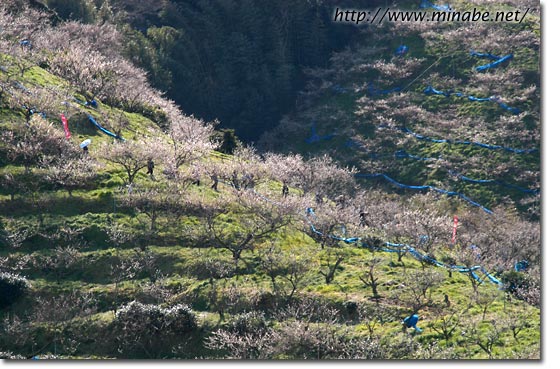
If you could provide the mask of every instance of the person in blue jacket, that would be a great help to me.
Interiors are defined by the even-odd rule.
[[[404,319],[402,323],[403,325],[403,331],[406,331],[407,328],[414,328],[416,332],[422,332],[422,329],[418,328],[416,325],[419,319],[418,315],[416,314],[412,314]]]

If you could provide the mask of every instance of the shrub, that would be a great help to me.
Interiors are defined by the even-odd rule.
[[[505,290],[512,293],[519,288],[526,287],[527,283],[526,280],[526,276],[522,273],[514,271],[507,271],[502,274],[501,278],[504,285]]]
[[[220,142],[220,146],[218,147],[217,151],[227,154],[231,155],[241,144],[239,138],[235,134],[235,130],[231,129],[222,129],[224,130],[219,130],[214,133],[212,140]]]
[[[177,305],[170,308],[164,310],[164,314],[166,322],[166,328],[172,333],[178,334],[190,332],[194,331],[197,327],[196,317],[190,307],[183,305]]]
[[[21,276],[10,273],[4,272],[0,274],[0,309],[11,305],[12,304],[25,293],[30,286],[30,284],[27,279]]]
[[[166,309],[156,305],[144,304],[134,301],[117,310],[115,323],[124,328],[135,329],[137,328],[147,333],[155,333],[165,331],[168,333],[175,333],[179,334],[194,330],[197,326],[195,315],[189,307],[185,305],[177,305]]]
[[[523,300],[532,305],[537,306],[540,304],[540,282],[534,278],[530,274],[513,271],[507,271],[500,276],[505,290],[516,298]]]
[[[263,331],[267,328],[267,322],[265,317],[263,313],[259,312],[252,311],[244,313],[235,316],[231,323],[231,329],[235,332],[239,334],[256,333]]]
[[[185,333],[193,332],[197,327],[196,318],[190,307],[183,305],[177,305],[170,308],[163,308],[157,305],[145,304],[134,301],[117,310],[113,328],[119,351],[127,356],[132,355],[150,358],[159,358],[171,354],[173,346],[185,340]]]

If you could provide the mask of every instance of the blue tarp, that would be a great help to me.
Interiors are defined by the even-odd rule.
[[[107,135],[114,138],[124,141],[125,139],[118,135],[108,130],[103,127],[90,115],[88,115],[88,118],[90,122],[94,125],[100,130]]]
[[[419,7],[422,9],[426,9],[431,8],[440,11],[447,11],[449,12],[453,10],[449,4],[441,5],[436,5],[434,4],[430,1],[426,0],[422,0],[422,1]]]
[[[427,262],[436,266],[441,267],[464,274],[468,274],[478,282],[483,284],[483,280],[476,274],[476,271],[481,271],[491,282],[500,286],[501,287],[502,283],[497,278],[493,276],[484,268],[478,265],[469,267],[447,264],[440,262],[428,255],[423,254],[413,247],[407,244],[398,244],[389,242],[385,242],[385,247],[374,247],[365,243],[359,238],[351,238],[343,239],[330,235],[326,235],[328,237],[348,243],[359,243],[359,246],[373,250],[398,253],[409,253],[415,258],[420,261]],[[317,234],[323,237],[325,235],[316,229],[308,217],[308,222],[312,231]],[[306,208],[306,215],[315,218],[316,216],[312,208]],[[344,241],[349,240],[350,242]]]
[[[19,42],[19,44],[23,47],[27,47],[31,49],[33,45],[32,46],[32,42],[28,39],[24,39]]]
[[[389,89],[377,89],[371,81],[367,86],[368,94],[371,96],[386,94],[388,94],[401,91],[403,89],[400,87],[396,87]]]
[[[509,60],[513,58],[513,54],[509,54],[505,56],[500,58],[495,61],[475,68],[478,71],[483,71],[488,69],[493,68],[504,62]]]
[[[400,45],[395,51],[395,54],[399,56],[403,56],[407,53],[409,49],[408,46],[404,45]]]
[[[475,272],[479,270],[493,283],[501,285],[501,282],[482,267],[478,265],[470,267],[460,266],[442,263],[427,255],[424,255],[410,245],[404,244],[397,244],[386,241],[385,246],[381,251],[402,253],[407,252],[420,261],[425,261],[434,265],[462,273],[471,275],[477,282],[482,282],[481,278]],[[372,248],[366,245],[363,245],[363,247]]]
[[[24,86],[21,82],[17,81],[15,81],[15,86],[23,91],[28,94],[31,94],[31,91]]]
[[[500,180],[486,180],[474,179],[460,174],[452,171],[449,171],[451,175],[455,176],[461,180],[473,183],[486,184],[496,184],[501,185],[505,187],[511,188],[525,193],[530,193],[535,194],[540,192],[539,189],[529,189],[507,183]]]
[[[517,262],[514,267],[515,271],[519,272],[527,270],[528,266],[529,266],[529,262],[525,260],[524,260]]]
[[[436,266],[445,268],[451,270],[470,275],[482,284],[483,282],[475,272],[479,270],[493,283],[497,284],[501,287],[502,283],[488,272],[482,267],[478,265],[471,267],[460,266],[447,264],[440,262],[428,255],[424,255],[413,247],[407,244],[398,244],[387,241],[383,247],[372,246],[367,244],[358,237],[344,237],[333,235],[326,235],[316,229],[312,220],[317,220],[317,215],[312,207],[305,208],[305,218],[310,226],[311,231],[323,237],[327,237],[344,242],[348,244],[354,244],[367,249],[387,252],[410,253],[412,256],[421,261],[428,262]],[[266,201],[280,206],[282,205],[277,202],[269,199],[265,196],[260,194],[253,189],[253,192]],[[345,234],[346,230],[344,226],[341,226],[341,233]],[[422,236],[420,241],[425,240],[427,236]]]
[[[512,148],[504,146],[486,144],[474,141],[461,141],[446,139],[436,139],[418,134],[405,127],[400,130],[413,136],[418,139],[432,142],[437,143],[459,144],[468,145],[472,145],[487,149],[494,150],[502,150],[518,154],[526,154],[533,153],[537,151],[536,149],[520,149]]]
[[[28,110],[30,114],[31,115],[35,114],[39,114],[42,118],[46,119],[47,117],[46,113],[39,111],[35,110],[37,109],[32,108],[30,109],[28,109]]]
[[[333,234],[326,235],[322,232],[316,229],[316,228],[312,222],[308,219],[308,222],[312,231],[316,234],[322,237],[327,237],[335,240],[344,242],[348,244],[352,244],[356,243],[361,240],[360,239],[359,237],[351,237],[347,238],[342,236],[333,235]],[[312,208],[308,207],[306,210],[306,215],[309,216],[313,216],[316,220],[316,216]],[[345,228],[343,228],[343,233],[345,233]]]
[[[508,105],[498,100],[500,99],[494,96],[485,98],[481,98],[470,95],[466,95],[460,92],[455,92],[451,91],[447,92],[438,90],[434,88],[430,85],[428,85],[423,92],[428,95],[434,94],[443,96],[448,97],[452,96],[461,97],[466,97],[468,100],[478,102],[495,102],[502,108],[511,112],[516,115],[521,113],[521,110],[517,108],[508,106]]]
[[[348,92],[346,88],[343,87],[338,84],[336,84],[331,87],[333,91],[340,93],[346,93]]]
[[[433,190],[439,193],[444,194],[450,196],[455,196],[460,198],[472,205],[480,208],[484,211],[489,214],[494,214],[491,210],[476,202],[463,194],[454,191],[450,191],[442,189],[429,185],[409,185],[403,184],[393,179],[385,174],[380,173],[376,174],[356,174],[355,177],[362,178],[383,178],[389,182],[401,188],[417,190]]]
[[[95,108],[99,107],[98,106],[97,100],[93,99],[89,101],[83,101],[74,97],[73,100],[78,103],[84,106]]]
[[[364,145],[352,139],[349,139],[345,142],[345,146],[350,148],[355,147],[359,150],[363,151],[365,149]]]
[[[399,159],[407,158],[424,161],[429,161],[440,160],[439,158],[423,157],[418,156],[409,154],[409,153],[404,150],[399,150],[395,152],[394,156]]]
[[[451,175],[463,181],[474,183],[483,184],[495,184],[510,188],[526,193],[536,194],[541,191],[538,189],[531,189],[525,188],[515,185],[499,180],[484,180],[474,179],[460,174],[452,171],[448,171]],[[395,152],[394,156],[399,159],[411,159],[425,161],[430,161],[441,160],[441,158],[422,157],[410,154],[404,150],[399,150]]]
[[[318,135],[316,130],[315,123],[313,123],[311,129],[311,136],[305,139],[305,142],[309,144],[321,141],[328,140],[332,139],[335,135],[336,134],[323,135],[325,136]]]
[[[485,268],[481,267],[481,272],[493,283],[500,286],[502,285],[501,281],[489,273]]]
[[[500,56],[497,56],[490,53],[484,53],[472,51],[470,51],[470,55],[482,58],[487,58],[497,60],[501,58]]]

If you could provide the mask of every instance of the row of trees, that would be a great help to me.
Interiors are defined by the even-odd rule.
[[[188,146],[176,138],[170,143],[162,137],[155,136],[134,141],[107,143],[101,150],[101,157],[120,166],[125,174],[123,182],[129,189],[116,195],[117,203],[124,208],[132,209],[148,221],[146,229],[148,236],[157,235],[161,219],[179,219],[184,216],[195,216],[201,220],[201,226],[189,230],[188,237],[201,246],[211,245],[229,251],[237,271],[244,254],[275,238],[281,230],[297,224],[325,250],[321,254],[319,271],[328,285],[335,279],[336,273],[349,257],[348,251],[333,235],[340,237],[362,237],[365,244],[374,247],[382,246],[385,241],[413,244],[428,255],[446,255],[446,263],[468,266],[483,265],[492,270],[505,271],[522,258],[538,263],[539,232],[534,223],[521,220],[502,211],[494,217],[482,217],[476,212],[463,214],[454,251],[449,249],[452,220],[431,204],[436,198],[421,196],[412,197],[404,210],[400,200],[390,200],[381,194],[357,192],[350,171],[335,166],[326,159],[304,162],[300,157],[272,155],[260,160],[251,149],[240,149],[233,158],[222,163],[213,161],[203,164],[200,159],[208,156],[211,145],[202,137],[198,137],[203,146]],[[69,144],[62,134],[37,115],[28,127],[19,128],[22,132],[7,131],[7,155],[16,162],[20,160],[30,172],[34,165],[43,168],[36,173],[47,182],[65,189],[71,194],[74,189],[83,188],[95,180],[98,164],[93,158],[85,157]],[[274,246],[263,254],[263,260],[286,261],[285,266],[264,263],[274,286],[277,272],[291,270],[296,274],[291,282],[293,295],[301,278],[297,273],[310,270],[311,258],[289,267],[292,259],[283,257]],[[216,178],[232,187],[216,200],[205,199],[188,189],[195,184],[210,184]],[[377,297],[376,258],[372,257],[366,266],[362,281]],[[137,175],[152,157],[162,169],[156,171],[157,182],[143,181],[137,184]],[[291,193],[286,196],[266,189],[271,178],[290,181]],[[31,189],[33,202],[40,210],[42,202],[38,185]],[[13,193],[20,192],[26,182],[12,181]],[[303,209],[312,206],[315,214],[303,218]],[[40,145],[49,141],[49,152]],[[27,131],[37,132],[28,136],[22,135]],[[475,292],[479,282],[473,279]],[[254,192],[255,186],[265,189]],[[404,252],[398,255],[399,262]]]
[[[516,310],[512,304],[505,304],[503,308],[508,318],[501,321],[478,316],[478,311],[500,303],[498,295],[489,294],[464,306],[439,304],[432,306],[431,312],[434,316],[428,328],[434,332],[432,338],[440,340],[445,344],[422,345],[411,334],[395,332],[389,337],[382,336],[377,329],[381,324],[399,321],[399,313],[381,305],[364,301],[357,302],[349,301],[343,306],[336,306],[318,297],[304,295],[272,311],[265,312],[257,310],[234,313],[228,323],[207,335],[203,341],[199,338],[206,328],[195,311],[183,304],[174,304],[166,308],[148,303],[134,301],[117,309],[114,321],[91,332],[94,322],[87,317],[96,311],[96,297],[89,293],[75,291],[60,297],[36,298],[41,307],[32,312],[33,321],[57,326],[54,335],[48,333],[45,338],[57,340],[57,347],[50,358],[64,358],[81,352],[80,346],[92,344],[82,336],[89,329],[90,338],[104,339],[97,345],[97,353],[110,353],[119,357],[129,357],[157,359],[173,357],[190,358],[287,359],[472,359],[469,353],[453,352],[452,345],[457,344],[473,347],[480,352],[479,357],[496,358],[512,358],[503,344],[509,340],[518,341],[531,327],[530,311]],[[27,358],[41,351],[41,347],[32,345],[45,342],[33,337],[33,331],[16,313],[3,319],[1,327],[2,358]],[[230,286],[228,310],[232,310],[239,302],[242,291]],[[529,348],[513,353],[515,358],[538,358],[538,353]],[[361,322],[368,330],[365,335],[355,335],[352,322]],[[29,348],[14,355],[8,350],[16,346]],[[71,324],[72,319],[81,321],[81,325]]]

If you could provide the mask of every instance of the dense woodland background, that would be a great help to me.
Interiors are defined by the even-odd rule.
[[[256,141],[262,133],[276,126],[282,115],[292,109],[299,91],[305,84],[304,68],[326,66],[332,52],[343,48],[352,39],[357,37],[354,27],[337,25],[331,22],[332,8],[346,4],[359,7],[376,6],[376,2],[322,1],[159,1],[66,1],[55,0],[46,2],[64,19],[74,19],[90,23],[102,20],[124,24],[121,30],[125,39],[122,52],[137,65],[145,69],[153,86],[165,92],[186,111],[206,120],[218,119],[225,128],[235,128],[238,135],[248,142]]]
[[[371,9],[396,5],[388,1],[124,0],[4,0],[0,5],[0,357],[15,359],[119,358],[124,359],[539,359],[541,354],[540,117],[540,12],[537,1],[450,1],[453,9],[532,10],[523,23],[398,23],[361,27],[331,22],[333,8]],[[472,51],[514,58],[482,72],[475,68],[493,60],[471,55]],[[420,331],[403,326],[403,318],[418,314]],[[418,11],[420,1],[402,1],[398,7]],[[78,145],[85,139],[93,140],[86,154]],[[67,119],[71,137],[66,136],[60,117]],[[428,85],[448,95],[425,93]],[[456,238],[451,240],[455,216],[458,220]],[[155,164],[153,175],[147,172],[148,161]],[[473,101],[464,96],[492,99]]]

